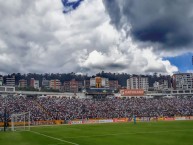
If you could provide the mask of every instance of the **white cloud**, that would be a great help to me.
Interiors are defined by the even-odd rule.
[[[154,53],[151,48],[140,49],[140,46],[134,43],[129,36],[126,40],[124,31],[117,32],[109,22],[110,20],[108,15],[101,0],[89,1],[91,0],[85,0],[78,9],[67,14],[62,14],[62,4],[60,0],[55,1],[51,0],[16,0],[5,0],[7,1],[0,0],[0,16],[1,20],[0,27],[0,59],[2,64],[0,67],[1,72],[5,73],[22,72],[22,73],[33,72],[41,73],[46,72],[76,72],[81,73],[85,71],[90,71],[87,73],[95,73],[102,70],[109,71],[135,73],[150,73],[154,71],[165,73],[171,73],[177,70],[177,68],[171,65],[170,62],[162,60],[163,55]]]
[[[108,53],[103,53],[100,51],[95,50],[89,53],[85,50],[81,53],[80,53],[78,61],[80,66],[94,72],[98,70],[102,70],[111,71],[113,70],[117,72],[125,72],[141,74],[144,73],[150,73],[159,72],[163,74],[171,74],[174,72],[178,71],[178,67],[172,66],[170,62],[166,60],[162,60],[162,58],[154,53],[152,48],[148,48],[142,49],[138,48],[138,46],[132,43],[131,39],[127,40],[124,40],[126,41],[120,43],[122,44],[118,46],[110,47],[107,52]]]

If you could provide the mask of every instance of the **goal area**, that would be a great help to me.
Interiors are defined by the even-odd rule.
[[[24,112],[22,113],[16,114],[12,114],[11,117],[11,130],[14,131],[29,131],[30,129],[30,112]]]

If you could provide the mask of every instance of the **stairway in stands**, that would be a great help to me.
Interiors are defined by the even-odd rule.
[[[53,119],[53,115],[41,104],[37,101],[35,100],[32,101],[36,104],[37,104],[40,109],[44,111],[43,112],[47,114],[49,117]]]

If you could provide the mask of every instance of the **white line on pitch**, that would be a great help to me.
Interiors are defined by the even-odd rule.
[[[65,143],[58,143],[56,144],[47,144],[50,145],[63,145]]]
[[[56,144],[47,144],[50,145],[63,145],[65,143],[58,143]]]
[[[33,131],[28,131],[33,133],[36,134],[49,138],[63,142],[70,144],[76,145],[80,145],[79,144],[65,140],[57,138],[50,136],[37,132]]]

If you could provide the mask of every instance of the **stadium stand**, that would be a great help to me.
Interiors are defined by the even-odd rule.
[[[59,97],[61,98],[53,97],[35,98],[31,98],[19,96],[12,97],[8,95],[6,103],[7,111],[10,114],[12,114],[31,111],[31,120],[34,121],[60,120],[64,120],[64,121],[76,119],[109,118],[119,118],[130,117],[134,114],[139,117],[160,117],[164,116],[168,117],[179,116],[193,116],[193,98],[127,98],[123,99],[119,98],[109,98],[104,100],[84,99],[75,98]],[[0,114],[2,119],[4,106],[3,101],[4,103],[4,98],[0,97]]]

